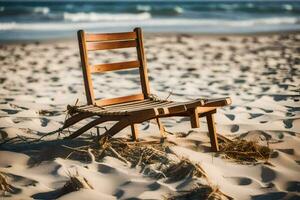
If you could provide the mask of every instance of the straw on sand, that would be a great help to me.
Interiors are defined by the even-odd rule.
[[[8,183],[8,182],[5,177],[3,173],[0,172],[0,191],[3,191],[3,193],[7,192],[12,193],[14,191],[14,187]]]
[[[69,179],[66,182],[63,187],[58,190],[58,193],[56,198],[60,198],[59,197],[72,192],[77,191],[81,189],[93,189],[92,185],[88,182],[86,178],[79,176],[78,172],[77,171],[76,175],[69,175]]]
[[[252,162],[250,163],[256,162],[259,160],[268,160],[271,153],[271,149],[267,146],[263,146],[259,145],[257,141],[250,141],[238,139],[230,142],[225,142],[220,144],[220,152],[225,155],[225,158],[233,159],[239,162]]]
[[[231,200],[232,198],[224,194],[220,191],[218,187],[212,187],[208,185],[203,185],[198,183],[190,190],[186,191],[182,191],[178,192],[174,195],[170,195],[164,199],[169,200],[188,200],[195,199],[216,200],[227,199]]]

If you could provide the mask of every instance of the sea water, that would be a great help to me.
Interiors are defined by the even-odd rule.
[[[89,31],[100,32],[128,31],[137,26],[141,27],[148,32],[203,33],[208,34],[241,33],[273,32],[282,31],[300,31],[300,1],[234,1],[172,0],[167,1],[153,0],[145,0],[141,1],[135,0],[112,0],[108,1],[100,0],[26,0],[20,1],[14,0],[0,1],[0,40],[29,40],[63,38],[75,38],[77,29],[84,29]]]

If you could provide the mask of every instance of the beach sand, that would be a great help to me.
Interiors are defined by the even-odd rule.
[[[232,139],[237,138],[256,141],[263,145],[268,145],[273,151],[269,159],[253,163],[240,163],[211,152],[205,117],[201,121],[201,128],[191,130],[189,118],[170,118],[162,120],[169,132],[168,139],[174,143],[168,150],[180,158],[187,158],[194,163],[199,164],[206,173],[206,178],[189,178],[171,182],[164,179],[152,178],[138,167],[130,167],[118,159],[107,156],[101,160],[91,161],[67,158],[70,150],[61,145],[86,145],[87,141],[83,139],[78,139],[65,143],[61,140],[57,140],[58,134],[43,138],[39,143],[30,143],[30,138],[39,138],[49,132],[61,127],[66,115],[65,111],[68,104],[74,105],[78,98],[78,104],[85,104],[85,97],[77,41],[54,41],[18,44],[0,44],[0,133],[1,141],[7,141],[0,146],[0,171],[12,187],[11,192],[2,193],[1,199],[53,199],[72,174],[84,177],[91,186],[81,190],[61,195],[59,199],[162,199],[170,194],[191,189],[197,181],[217,188],[223,193],[235,199],[300,199],[300,47],[300,34],[293,33],[282,35],[278,34],[233,36],[208,36],[175,34],[145,35],[145,50],[147,56],[151,93],[173,100],[186,100],[198,98],[231,97],[233,105],[220,109],[216,115],[217,130],[219,134]],[[100,98],[135,94],[140,90],[137,70],[101,74],[94,76],[95,95]],[[100,52],[90,55],[94,63],[113,62],[132,59],[131,55],[124,50],[116,50],[107,52]],[[159,131],[156,124],[151,121],[139,125],[141,139],[150,140],[159,140]],[[129,137],[131,129],[126,128],[115,137]],[[95,128],[85,134],[80,138],[89,137],[97,133]],[[69,130],[74,131],[83,124],[79,124]],[[104,125],[101,124],[100,133],[104,133]],[[114,123],[106,123],[107,128]]]

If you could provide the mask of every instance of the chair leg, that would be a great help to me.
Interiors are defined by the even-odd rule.
[[[132,136],[133,141],[136,141],[138,138],[138,129],[137,124],[131,124],[131,128]]]
[[[67,128],[78,122],[82,120],[90,117],[94,115],[95,114],[89,113],[79,113],[77,114],[76,114],[67,119],[64,124],[62,128],[63,129]]]
[[[197,108],[193,110],[192,110],[190,118],[191,123],[191,127],[194,128],[198,128],[200,127],[199,116],[198,111],[197,113]]]
[[[156,118],[156,123],[157,121],[158,126],[161,136],[161,137],[165,138],[166,137],[165,130],[164,126],[159,118]]]
[[[108,119],[104,117],[100,117],[100,118],[94,120],[82,127],[76,131],[74,132],[70,135],[64,138],[65,139],[71,139],[75,138],[79,136],[88,130],[101,123],[108,121]]]
[[[119,121],[114,125],[107,131],[102,135],[101,136],[101,137],[108,136],[110,138],[111,138],[117,133],[132,123],[132,121],[130,124],[129,120],[125,119]]]
[[[215,127],[214,116],[213,114],[209,114],[206,116],[208,128],[210,139],[211,144],[213,151],[219,151],[219,147],[218,143],[216,130]]]

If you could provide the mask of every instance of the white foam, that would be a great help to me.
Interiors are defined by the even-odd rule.
[[[151,18],[150,14],[146,12],[138,14],[112,14],[82,13],[70,14],[72,13],[65,13],[64,18],[70,22],[27,23],[15,23],[17,22],[0,23],[0,30],[34,30],[38,31],[49,30],[74,30],[82,28],[98,28],[121,27],[141,26],[145,27],[149,26],[162,27],[174,26],[183,27],[203,27],[201,26],[210,27],[234,27],[251,27],[262,26],[260,27],[269,26],[292,25],[299,23],[300,19],[295,17],[282,17],[264,18],[249,20],[227,20],[205,19],[188,19],[184,18],[178,19],[174,19]]]
[[[151,6],[145,5],[137,5],[137,10],[142,11],[148,12],[149,11],[152,9]]]
[[[48,14],[50,12],[50,8],[46,7],[35,7],[33,10],[33,12],[37,13]]]
[[[101,20],[110,21],[117,21],[122,20],[120,21],[129,20],[137,20],[135,21],[150,19],[152,14],[145,12],[137,14],[133,14],[125,13],[121,14],[101,13],[102,14],[93,12],[89,13],[79,12],[81,13],[66,13],[68,12],[64,13],[64,18],[65,20],[69,20],[74,22],[83,21],[97,21]]]
[[[293,10],[293,6],[289,4],[286,4],[282,7],[286,8],[284,9],[289,11],[292,10]]]

